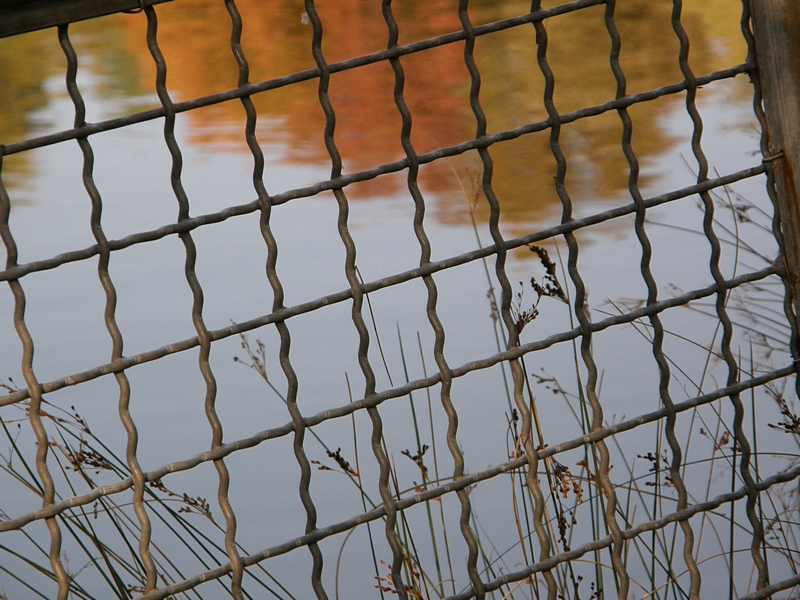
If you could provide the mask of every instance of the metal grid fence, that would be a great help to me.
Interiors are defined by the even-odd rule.
[[[747,62],[697,76],[689,66],[689,39],[681,21],[682,1],[673,1],[672,26],[680,45],[679,64],[683,81],[630,95],[619,59],[622,41],[615,24],[615,0],[578,0],[543,9],[536,0],[528,13],[474,27],[465,0],[457,4],[462,30],[402,45],[390,0],[381,3],[388,37],[387,50],[328,64],[323,51],[323,26],[313,0],[305,0],[305,13],[313,31],[311,50],[317,68],[251,84],[247,59],[240,43],[243,25],[234,0],[224,0],[231,20],[231,50],[239,67],[238,88],[175,103],[167,89],[167,66],[158,44],[156,8],[144,1],[148,47],[156,68],[159,108],[86,124],[84,100],[77,83],[78,61],[66,25],[58,26],[58,38],[67,60],[67,87],[75,109],[74,128],[0,146],[1,157],[75,140],[83,155],[83,181],[92,205],[90,224],[94,245],[20,265],[10,222],[12,200],[0,183],[0,232],[6,252],[6,267],[0,274],[14,296],[13,322],[23,348],[24,386],[0,397],[0,407],[24,406],[35,441],[35,476],[43,506],[0,519],[4,538],[44,522],[50,539],[47,555],[59,598],[84,597],[62,559],[62,540],[73,516],[106,499],[131,505],[138,529],[138,548],[129,547],[138,567],[115,593],[150,599],[193,593],[204,582],[220,580],[234,598],[267,592],[247,592],[245,574],[286,553],[310,552],[312,566],[306,575],[317,598],[328,598],[322,542],[371,522],[383,522],[383,534],[391,552],[388,577],[378,577],[377,593],[420,598],[418,564],[406,536],[404,517],[413,507],[456,496],[466,579],[453,582],[453,598],[522,596],[520,582],[545,597],[578,597],[578,579],[565,579],[582,560],[603,565],[592,594],[631,598],[630,545],[678,523],[675,566],[683,595],[696,599],[701,593],[703,565],[697,540],[704,516],[718,513],[739,504],[755,574],[747,590],[748,598],[764,598],[800,584],[796,569],[775,568],[769,533],[773,528],[765,495],[800,476],[800,466],[764,474],[752,457],[753,435],[746,432],[743,394],[795,375],[797,330],[788,291],[783,305],[791,337],[785,365],[755,373],[732,348],[735,330],[727,304],[732,290],[786,276],[782,261],[728,278],[724,277],[712,193],[744,180],[766,176],[770,195],[774,197],[766,133],[761,138],[765,159],[744,170],[712,176],[703,149],[703,123],[696,101],[699,88],[746,73],[754,83],[754,108],[760,122],[765,124],[747,0],[744,4],[743,29],[750,52]],[[35,342],[26,325],[25,277],[73,262],[96,260],[105,298],[105,323],[114,346],[108,363],[48,381],[37,379],[33,361]],[[161,118],[164,123],[164,140],[172,157],[171,184],[180,211],[176,222],[109,240],[102,223],[103,199],[93,180],[94,160],[91,135]],[[185,277],[193,296],[192,319],[197,335],[130,356],[123,355],[123,334],[114,317],[117,298],[110,261],[116,251],[178,235],[185,249]],[[209,450],[145,472],[137,456],[138,425],[132,414],[129,373],[140,365],[197,348],[206,391],[204,405],[212,436]],[[82,493],[55,485],[54,448],[47,418],[47,394],[113,374],[119,387],[119,416],[127,437],[125,459],[130,475]],[[252,153],[256,200],[199,216],[190,216],[190,201],[182,183],[182,153],[174,131],[178,114],[230,101],[240,101],[247,118],[243,135]],[[198,229],[256,212],[267,253],[266,276],[273,293],[271,312],[219,329],[209,329],[203,316],[204,291],[195,269],[198,253],[192,234]],[[227,441],[215,409],[216,383],[209,358],[214,342],[272,326],[280,337],[279,363],[286,379],[285,399],[290,422]],[[324,142],[332,165],[329,179],[271,196],[263,179],[265,157],[256,135],[257,112],[251,96],[318,79],[318,99],[325,116]],[[288,436],[299,473],[299,497],[305,516],[304,534],[252,553],[243,553],[237,543],[237,528],[252,526],[234,512],[228,461],[235,455]],[[271,215],[284,204],[330,191],[335,196],[349,288],[288,307],[277,268],[278,244],[270,226]],[[176,473],[188,471],[212,463],[218,478],[218,504],[224,518],[224,557],[194,572],[167,576],[151,542],[151,496]],[[327,95],[332,74],[388,61],[395,76],[394,99],[402,121],[403,159],[345,175],[335,135],[336,107]],[[356,400],[304,415],[290,348],[292,319],[337,303],[348,303],[359,341],[357,356],[365,384]],[[411,142],[412,114],[405,101],[403,57],[458,43],[471,79],[469,101],[476,122],[475,137],[420,155]],[[327,499],[310,493],[313,465],[305,444],[316,426],[364,412],[368,413],[380,500],[374,508],[337,522],[320,525],[316,511]],[[357,270],[356,245],[348,227],[348,186],[402,172],[415,207],[413,230],[419,245],[419,267],[363,283]],[[534,27],[547,119],[490,134],[480,101],[481,77],[475,58],[476,39],[517,27]],[[482,162],[481,190],[489,206],[490,245],[435,261],[425,227],[426,201],[418,181],[421,166],[476,150]],[[364,306],[369,294],[420,279],[428,293],[425,308],[434,338],[435,373],[379,390],[370,351],[375,342]],[[548,32],[544,21],[604,4],[604,22],[611,44],[609,65],[617,86],[616,99],[561,115],[554,100],[556,78],[548,62]],[[492,148],[511,140],[547,130],[556,167],[553,180],[562,208],[560,224],[509,240],[501,234],[502,205],[493,188]],[[564,125],[606,113],[617,113],[622,126],[621,148],[629,167],[630,203],[575,219],[566,179],[567,161],[559,143]],[[499,352],[456,366],[445,357],[445,330],[437,312],[437,272],[491,258],[499,290],[498,315],[508,346]],[[383,439],[382,408],[419,390],[436,391],[447,419],[446,440],[454,468],[450,475],[402,494],[393,480],[393,463]],[[628,108],[670,95],[683,96],[693,127],[691,147],[697,171],[697,183],[645,199],[639,187],[639,160],[632,146],[633,124]],[[576,233],[630,215],[641,252],[640,275],[648,294],[641,305],[595,321],[589,313]],[[506,267],[509,251],[563,237],[575,327],[525,344],[520,339],[522,317]],[[658,372],[660,409],[609,423],[599,396],[600,375],[593,351],[593,336],[610,328],[646,323]],[[463,452],[472,440],[459,438],[459,421],[470,418],[451,397],[453,382],[469,374],[500,365],[510,368],[518,446],[507,461],[470,473]],[[649,209],[699,196],[703,212],[703,233],[710,249],[708,285],[663,298],[650,267],[652,249],[645,222]],[[528,396],[523,359],[573,341],[576,345],[589,424],[585,435],[537,447],[535,407]],[[719,352],[728,377],[712,391],[674,401],[672,364],[664,349],[663,317],[668,311],[710,298],[721,333]],[[473,490],[514,472],[524,483],[531,503],[529,544],[533,554],[506,571],[489,571],[473,515]],[[729,401],[733,411],[729,430],[741,485],[700,502],[688,492],[680,419],[721,399]],[[668,447],[664,464],[656,457],[653,468],[668,475],[673,496],[648,518],[635,523],[622,515],[611,440],[651,423],[659,423]],[[594,501],[604,526],[567,544],[559,527],[569,527],[564,512],[549,507],[565,479],[556,458],[578,448],[593,458],[580,485],[597,490]],[[361,570],[367,580],[379,575],[368,562]],[[445,596],[445,585],[431,582],[436,595]],[[780,223],[772,224],[780,245]],[[551,287],[544,295],[564,293]]]

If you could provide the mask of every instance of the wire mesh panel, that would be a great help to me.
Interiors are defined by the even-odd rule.
[[[740,128],[765,123],[748,4],[735,6],[739,58],[706,36],[729,3],[576,0],[572,2],[257,2],[181,0],[8,38],[0,51],[11,90],[28,89],[45,55],[53,66],[42,87],[66,91],[18,110],[9,100],[0,155],[0,233],[4,246],[0,419],[3,427],[0,597],[277,597],[524,598],[765,597],[797,587],[797,452],[800,424],[794,401],[797,330],[783,259],[767,135]],[[148,88],[129,83],[132,71],[146,73]],[[106,37],[121,57],[93,47]]]

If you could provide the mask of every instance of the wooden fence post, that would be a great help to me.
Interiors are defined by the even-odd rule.
[[[145,6],[161,3],[170,0],[5,0],[0,0],[0,38],[24,33],[125,11],[139,11]]]
[[[755,40],[757,61],[763,94],[769,140],[769,158],[782,155],[772,161],[778,198],[778,208],[785,244],[785,260],[796,314],[800,315],[800,195],[798,188],[800,181],[800,2],[796,0],[751,0],[752,23]]]

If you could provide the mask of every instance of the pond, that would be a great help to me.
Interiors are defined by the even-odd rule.
[[[118,297],[114,314],[128,358],[166,347],[165,356],[126,369],[141,468],[147,472],[209,450],[212,435],[204,407],[207,390],[196,347],[172,353],[171,346],[196,336],[183,240],[170,234],[113,251],[108,270]],[[9,224],[23,265],[95,245],[90,223],[92,206],[82,181],[83,156],[77,142],[69,141],[4,156],[1,176],[11,201]],[[33,368],[39,383],[53,382],[109,363],[113,347],[104,318],[106,299],[95,257],[36,271],[20,279],[26,298],[25,322],[35,345]],[[179,208],[170,181],[172,162],[159,118],[91,135],[94,181],[102,198],[102,230],[111,241],[176,222]],[[265,272],[267,252],[256,209],[192,230],[204,325],[212,333],[271,313],[274,296]],[[144,14],[120,14],[70,25],[70,38],[79,58],[78,83],[91,124],[159,106]],[[119,481],[125,468],[84,457],[79,478],[73,452],[103,449],[104,457],[125,457],[127,437],[119,413],[119,383],[109,375],[48,392],[51,465],[60,498]],[[175,125],[183,162],[180,178],[194,217],[253,202],[253,159],[244,135],[245,113],[238,99],[179,113]],[[285,400],[289,384],[279,359],[280,336],[273,324],[214,341],[210,357],[224,442],[243,439],[290,422]],[[298,496],[301,475],[289,434],[226,457],[241,554],[258,552],[304,534],[307,516]],[[0,141],[6,145],[73,127],[74,107],[64,85],[65,59],[53,29],[0,40]],[[269,225],[278,245],[277,273],[289,308],[349,289],[336,198],[328,191],[283,202],[273,208]],[[361,399],[369,386],[359,361],[359,337],[347,299],[287,319],[299,410],[308,417]],[[325,120],[314,79],[253,95],[267,191],[277,196],[329,179],[332,167],[323,135]],[[230,21],[223,1],[178,0],[158,6],[158,41],[167,63],[167,88],[175,103],[236,88],[238,72],[230,47]],[[364,410],[310,428],[303,447],[314,469],[310,485],[319,528],[342,521],[381,503],[368,414]],[[404,158],[391,64],[385,61],[332,75],[329,98],[336,112],[335,138],[346,176]],[[419,267],[421,250],[413,225],[416,210],[403,171],[347,185],[347,226],[357,249],[357,277],[370,283]],[[206,462],[165,478],[157,494],[176,520],[155,520],[160,507],[153,501],[154,540],[166,583],[183,580],[226,558],[207,547],[225,544],[215,465]],[[368,354],[378,393],[436,373],[435,336],[426,311],[427,288],[418,278],[371,292],[362,312],[371,341]],[[474,138],[476,123],[469,101],[470,81],[461,41],[403,57],[406,101],[413,117],[411,141],[419,155]],[[419,178],[433,262],[491,245],[489,204],[481,187],[482,164],[476,150],[422,165]],[[501,232],[508,240],[556,226],[562,221],[549,128],[490,147]],[[525,25],[478,38],[475,55],[482,78],[480,101],[492,133],[547,119],[534,28]],[[610,43],[601,5],[547,20],[548,60],[556,78],[554,100],[561,114],[614,100],[617,84],[608,66]],[[451,478],[455,463],[447,448],[447,418],[436,386],[382,404],[383,438],[398,493]],[[492,304],[500,294],[492,256],[437,272],[438,314],[447,336],[444,355],[452,369],[493,355],[506,347]],[[560,142],[569,164],[566,181],[577,219],[629,204],[629,167],[620,143],[623,128],[615,110],[564,125]],[[630,214],[577,232],[588,309],[595,321],[640,306],[648,293],[639,271],[642,250]],[[451,395],[459,415],[458,440],[469,474],[507,461],[514,451],[511,371],[504,363],[455,378]],[[646,199],[697,183],[685,93],[632,105],[633,146],[641,166],[639,184]],[[592,337],[606,423],[659,409],[658,376],[648,325],[639,321]],[[314,68],[311,25],[302,2],[237,0],[244,24],[242,44],[254,83]],[[649,210],[647,232],[654,249],[652,269],[663,299],[708,286],[710,249],[696,195]],[[679,43],[670,23],[671,1],[620,0],[615,19],[623,42],[620,59],[630,95],[681,81]],[[703,145],[713,177],[759,165],[759,130],[752,108],[752,85],[742,75],[704,85],[697,98],[704,122]],[[777,254],[764,178],[759,175],[714,191],[725,278],[765,268]],[[725,385],[726,368],[717,354],[721,334],[711,298],[663,314],[676,402]],[[424,567],[427,595],[458,594],[468,585],[457,498],[453,495],[406,512],[402,533]],[[584,434],[579,406],[586,375],[573,343],[562,343],[524,357],[548,445]],[[733,348],[745,372],[786,365],[789,330],[781,311],[781,281],[775,276],[730,297],[737,325]],[[391,553],[380,522],[323,540],[323,583],[331,597],[378,597],[387,580]],[[532,535],[518,532],[517,479],[489,480],[471,490],[473,528],[481,537],[486,579],[514,570],[533,552]],[[741,4],[730,0],[695,0],[684,5],[682,20],[691,40],[690,65],[698,76],[742,63],[748,52],[739,27]],[[378,2],[347,0],[318,6],[324,29],[322,49],[329,64],[386,49],[387,32]],[[41,497],[11,448],[14,443],[33,465],[35,439],[22,404],[1,409],[7,433],[0,514],[13,518],[41,506]],[[696,483],[700,495],[731,486],[732,476],[712,459],[732,409],[719,404],[716,422],[682,421],[684,443],[702,444]],[[302,547],[263,564],[278,583],[254,569],[270,591],[246,576],[252,597],[311,597],[311,555]],[[401,44],[461,30],[454,1],[395,2]],[[614,440],[616,485],[644,477],[663,448],[661,423],[653,423]],[[9,286],[0,291],[0,380],[11,394],[24,387],[22,343],[14,328],[15,301]],[[82,535],[64,533],[64,560],[88,596],[126,595],[76,542]],[[540,255],[523,246],[508,253],[507,270],[520,312],[532,308],[537,294],[528,281],[545,276]],[[24,597],[26,583],[50,598],[54,589],[45,577],[6,550],[0,562],[0,597]],[[570,304],[543,296],[536,317],[520,334],[523,344],[575,328]],[[115,497],[121,516],[118,526],[97,520],[115,553],[124,554],[137,526],[127,492]],[[46,526],[36,521],[7,546],[48,569]],[[526,13],[525,2],[470,2],[474,25]],[[556,266],[556,277],[572,299],[564,239],[552,236],[539,244]],[[763,440],[762,466],[772,472],[786,466],[792,435]],[[760,433],[779,420],[781,407],[761,388]],[[582,449],[560,457],[589,489]],[[587,567],[582,592],[614,583]],[[130,558],[124,584],[139,592],[141,568]],[[729,575],[724,561],[711,562],[707,587],[717,590],[713,574]],[[223,588],[211,581],[196,591],[218,598]],[[697,552],[717,553],[707,534]],[[787,573],[789,562],[773,566],[776,578]],[[190,527],[177,536],[169,530],[179,521]],[[106,505],[88,504],[85,512],[110,510]],[[638,598],[651,588],[649,580],[634,592]],[[346,467],[360,474],[361,491]]]

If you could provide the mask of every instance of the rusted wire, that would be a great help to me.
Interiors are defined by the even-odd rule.
[[[267,259],[265,267],[266,276],[273,291],[273,311],[283,308],[283,288],[276,271],[277,253],[277,244],[270,228],[272,201],[263,182],[264,156],[256,137],[257,112],[250,96],[241,96],[241,102],[246,114],[245,135],[246,142],[253,156],[253,185],[257,194],[260,212],[259,228],[267,249]],[[231,36],[231,49],[239,69],[238,83],[240,87],[247,85],[249,80],[249,66],[241,45],[242,20],[234,0],[225,0],[226,8],[231,18],[232,27]],[[288,382],[296,382],[296,378],[289,356],[290,334],[284,321],[276,321],[276,327],[281,339],[281,351],[280,362]],[[244,566],[236,550],[234,536],[226,536],[226,547],[228,554],[237,557],[232,564],[232,574],[240,589],[244,571]],[[296,383],[293,389],[290,385],[289,393],[296,397]],[[216,447],[222,448],[222,443]]]
[[[773,597],[774,594],[781,591],[793,588],[800,585],[800,575],[798,575],[768,586],[767,586],[757,591],[742,597],[738,600],[761,600]]]
[[[42,507],[46,508],[53,505],[55,500],[55,485],[47,464],[49,445],[47,433],[42,422],[42,411],[43,393],[33,369],[34,344],[25,320],[26,295],[19,281],[11,280],[9,284],[14,300],[13,322],[23,349],[21,368],[30,399],[28,407],[28,422],[36,439],[36,449],[35,464],[39,480],[33,482],[42,498]],[[60,527],[55,518],[49,517],[45,521],[50,538],[48,557],[58,588],[56,597],[60,600],[66,600],[69,592],[69,578],[61,560],[61,547],[62,539]],[[6,267],[16,264],[18,256],[16,243],[12,235],[9,224],[11,204],[6,188],[0,179],[0,233],[6,252]],[[59,35],[66,32],[66,28],[59,28]]]
[[[414,203],[414,212],[413,225],[415,236],[420,247],[420,267],[430,264],[431,244],[424,227],[425,210],[426,204],[418,183],[419,167],[419,157],[411,141],[412,116],[404,97],[405,75],[400,59],[396,58],[389,59],[395,79],[394,92],[395,104],[401,117],[400,141],[408,163],[407,187]],[[445,331],[437,312],[438,290],[432,275],[427,275],[422,278],[427,291],[426,311],[428,320],[434,332],[434,355],[442,382],[440,398],[446,411],[452,408],[449,398],[451,383],[450,368],[444,355]],[[396,591],[402,597],[407,598],[408,594],[402,579],[403,555],[398,539],[394,536],[389,542],[393,552],[392,571],[393,581],[401,582]],[[391,0],[382,0],[382,12],[388,31],[387,48],[396,48],[399,37],[399,28],[392,11]],[[455,431],[451,434],[453,427],[452,412],[448,412],[448,427],[447,442],[452,454],[451,439],[455,439]],[[397,517],[387,512],[386,530],[388,534],[390,520],[393,524]],[[396,511],[394,503],[391,510]]]
[[[735,491],[720,495],[710,500],[694,504],[680,511],[675,511],[664,517],[641,523],[635,527],[621,531],[621,537],[627,541],[635,538],[646,532],[661,529],[670,524],[687,520],[695,515],[715,510],[724,504],[745,498],[750,492],[745,486]],[[507,583],[522,580],[534,573],[553,568],[561,563],[577,559],[593,551],[613,547],[616,536],[610,535],[603,538],[591,541],[572,550],[555,555],[545,562],[541,562],[524,569],[498,577],[486,586],[487,590],[494,590]],[[800,466],[772,476],[756,484],[756,491],[768,490],[773,486],[797,479],[800,475]],[[446,600],[465,600],[475,596],[471,589]],[[799,579],[795,577],[784,582],[783,586],[776,586],[776,592],[789,587]],[[765,598],[769,595],[756,593],[746,598]]]

